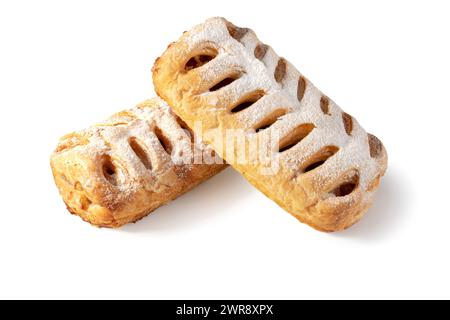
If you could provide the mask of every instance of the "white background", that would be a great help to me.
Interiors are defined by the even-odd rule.
[[[0,1],[0,169],[0,298],[155,298],[204,299],[227,298],[243,299],[358,298],[450,298],[449,211],[449,142],[450,6],[447,1],[199,1]],[[118,230],[96,229],[67,213],[54,185],[49,165],[49,157],[60,136],[88,126],[152,96],[151,69],[154,59],[185,30],[211,16],[224,16],[238,25],[254,28],[261,39],[292,62],[321,89],[383,141],[389,153],[389,168],[374,205],[362,222],[347,231],[336,234],[323,234],[301,224],[266,198],[230,169],[140,222]]]

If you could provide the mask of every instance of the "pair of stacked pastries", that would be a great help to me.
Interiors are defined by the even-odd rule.
[[[195,153],[217,154],[241,174],[258,189],[299,220],[318,230],[330,232],[346,229],[361,219],[373,201],[376,190],[387,167],[387,154],[379,139],[365,131],[353,117],[343,111],[286,60],[278,56],[272,48],[259,41],[253,30],[238,27],[222,18],[213,18],[185,33],[177,42],[171,44],[154,65],[153,76],[155,89],[160,98],[154,98],[130,110],[119,113],[102,123],[80,132],[64,136],[50,159],[56,183],[70,212],[97,226],[116,227],[139,220],[160,206],[174,199],[224,169],[226,165],[218,161],[206,163],[192,161]],[[257,161],[238,161],[249,157],[249,147],[228,149],[217,139],[202,133],[215,131],[222,138],[231,130],[240,131],[246,146],[256,138],[277,162],[277,170],[268,175],[264,164]],[[275,142],[262,138],[269,135],[277,137]],[[194,136],[201,136],[204,142],[197,143]]]

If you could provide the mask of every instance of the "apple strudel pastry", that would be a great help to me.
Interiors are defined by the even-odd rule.
[[[224,169],[225,165],[220,163],[196,164],[193,160],[194,152],[213,152],[208,146],[194,143],[192,137],[184,123],[174,115],[162,100],[156,98],[147,101],[130,110],[120,112],[102,123],[85,130],[67,135],[61,139],[57,148],[51,157],[51,165],[57,187],[70,212],[79,216],[84,220],[94,225],[102,227],[117,227],[141,219],[160,206],[174,199]]]
[[[367,134],[354,118],[340,109],[336,103],[321,92],[288,61],[278,56],[272,48],[260,41],[252,30],[235,26],[223,18],[213,18],[185,33],[177,42],[171,44],[163,55],[157,59],[153,68],[153,78],[156,91],[194,131],[198,131],[197,121],[201,123],[201,131],[218,131],[223,141],[230,130],[241,130],[245,137],[245,147],[230,149],[208,135],[203,135],[204,140],[223,158],[249,180],[252,184],[299,220],[321,231],[338,231],[349,227],[360,219],[372,203],[374,194],[387,167],[387,153],[379,139],[371,134]],[[265,165],[260,162],[250,161],[249,141],[269,134],[278,136],[277,143],[266,146],[272,152],[270,156],[280,162],[275,174],[267,174]],[[260,147],[269,142],[259,142]]]

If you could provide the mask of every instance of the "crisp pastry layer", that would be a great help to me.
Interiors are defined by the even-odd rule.
[[[268,174],[262,162],[240,161],[250,154],[248,147],[229,151],[218,140],[205,135],[204,140],[213,146],[216,152],[249,180],[256,187],[301,221],[321,231],[335,231],[345,229],[359,220],[372,203],[375,191],[387,167],[387,154],[380,140],[373,135],[367,134],[354,118],[340,109],[333,101],[321,92],[288,61],[279,57],[271,47],[259,41],[253,30],[238,27],[222,18],[213,18],[185,33],[178,41],[170,45],[167,50],[155,63],[153,70],[154,84],[157,92],[189,126],[197,128],[196,122],[201,122],[203,131],[220,131],[219,136],[225,137],[227,129],[242,129],[247,142],[276,132],[280,138],[271,156],[279,161],[279,168],[274,175]]]
[[[57,148],[51,157],[51,164],[56,184],[70,212],[79,216],[84,220],[94,225],[104,227],[119,227],[130,222],[136,221],[144,217],[160,206],[174,199],[224,169],[224,164],[193,164],[193,155],[197,152],[214,152],[206,145],[194,144],[192,137],[184,123],[170,111],[169,107],[159,98],[146,101],[133,109],[118,113],[102,123],[93,126],[86,130],[67,135],[61,139]]]

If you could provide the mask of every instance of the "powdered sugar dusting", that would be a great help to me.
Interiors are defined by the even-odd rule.
[[[290,150],[280,156],[284,166],[294,174],[311,157],[323,148],[329,146],[339,147],[339,152],[332,157],[316,171],[317,175],[326,180],[336,179],[350,170],[358,170],[360,176],[359,187],[364,190],[382,169],[382,160],[370,158],[367,140],[367,134],[355,120],[353,130],[350,136],[346,133],[342,118],[342,110],[330,99],[329,104],[329,116],[320,111],[320,100],[323,95],[310,81],[305,80],[306,87],[301,101],[298,100],[298,85],[301,74],[294,66],[286,61],[286,71],[280,82],[275,81],[274,73],[280,58],[270,46],[261,61],[255,57],[255,48],[261,44],[254,32],[250,30],[238,41],[230,36],[227,27],[228,22],[222,18],[211,18],[201,25],[197,26],[183,37],[188,46],[193,50],[207,43],[218,51],[218,56],[198,71],[206,83],[217,82],[230,73],[230,69],[242,72],[241,78],[216,92],[206,92],[202,94],[203,101],[212,108],[222,109],[239,101],[245,95],[255,90],[261,90],[265,91],[265,96],[249,108],[236,115],[240,121],[243,129],[250,129],[280,107],[287,109],[288,113],[271,126],[269,130],[278,130],[282,138],[301,124],[308,123],[314,124],[315,128],[312,133]]]
[[[143,187],[151,191],[159,192],[163,189],[177,184],[179,180],[184,178],[188,171],[192,170],[193,164],[186,162],[182,164],[177,164],[172,161],[172,155],[182,154],[189,157],[193,152],[193,148],[201,148],[210,149],[205,145],[193,145],[189,134],[181,127],[168,105],[158,98],[147,101],[134,108],[114,115],[101,123],[79,132],[74,136],[61,141],[61,144],[75,146],[71,148],[101,166],[102,158],[106,156],[111,158],[116,168],[116,173],[118,182],[116,187],[124,194],[130,194]],[[151,165],[151,169],[146,168],[130,145],[130,139],[135,139],[144,150],[149,158]],[[172,154],[167,154],[154,132],[155,126],[159,128],[170,141],[173,148]],[[77,144],[77,136],[81,136],[87,139],[87,144]],[[97,175],[90,178],[94,180],[103,179],[100,167]]]

